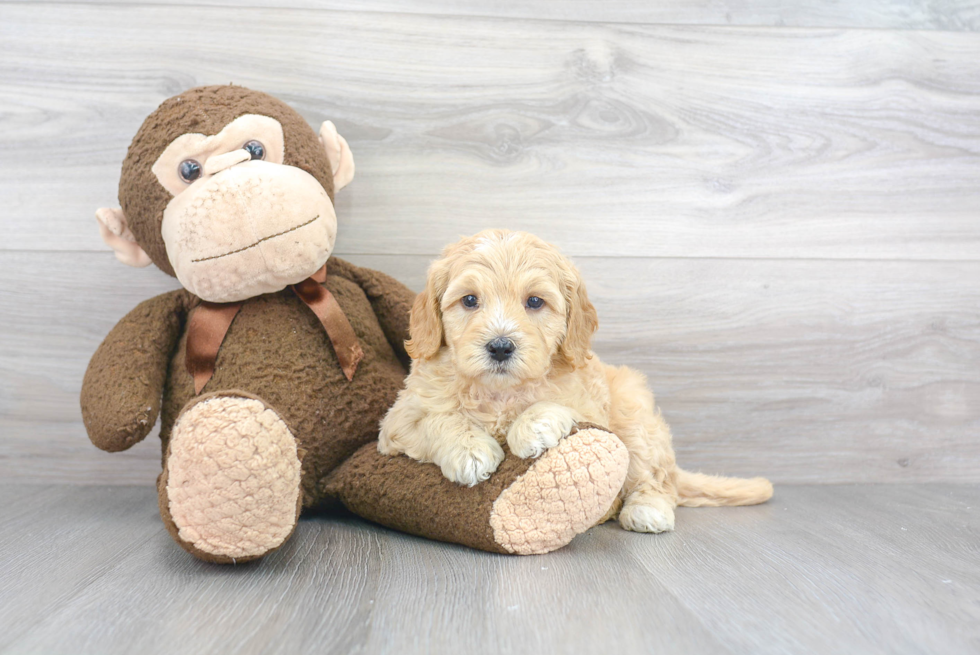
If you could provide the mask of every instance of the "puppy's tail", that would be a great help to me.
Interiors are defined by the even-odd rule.
[[[717,476],[689,472],[678,468],[676,482],[680,506],[692,507],[753,505],[765,502],[773,496],[773,487],[769,480],[759,477],[749,479]]]

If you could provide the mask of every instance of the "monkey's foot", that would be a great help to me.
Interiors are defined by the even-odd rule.
[[[531,464],[530,468],[506,488],[494,502],[490,517],[494,540],[506,552],[518,554],[539,554],[549,552],[566,545],[576,536],[599,522],[610,510],[625,480],[629,459],[628,450],[615,435],[603,429],[583,426],[548,450]]]
[[[172,431],[164,469],[158,482],[161,515],[171,535],[185,550],[206,561],[225,563],[243,562],[261,557],[282,545],[295,529],[301,504],[300,483],[301,466],[295,438],[280,417],[259,399],[235,395],[203,396],[183,410]]]
[[[447,479],[436,464],[418,462],[403,455],[390,456],[379,453],[376,443],[366,444],[321,482],[322,495],[337,498],[350,510],[363,517],[404,532],[497,553],[520,554],[541,554],[560,548],[597,523],[609,512],[625,480],[629,458],[627,449],[615,435],[598,427],[581,425],[537,459],[525,459],[510,453],[488,479],[473,486],[461,486]]]

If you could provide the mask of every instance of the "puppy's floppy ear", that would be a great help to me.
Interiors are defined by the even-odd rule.
[[[591,350],[591,339],[598,326],[597,312],[588,297],[584,282],[576,268],[568,264],[565,272],[567,276],[566,299],[568,305],[566,322],[567,326],[566,335],[559,350],[571,366],[576,367],[584,365],[585,361],[592,357]]]
[[[448,285],[448,263],[444,260],[437,260],[429,268],[425,290],[416,297],[410,316],[410,340],[405,343],[407,353],[414,359],[427,360],[435,356],[443,344],[444,337],[442,323],[441,301]]]

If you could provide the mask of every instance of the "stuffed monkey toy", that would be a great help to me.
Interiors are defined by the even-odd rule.
[[[624,480],[628,457],[622,442],[602,428],[587,425],[535,460],[509,455],[491,479],[469,488],[447,481],[436,466],[377,452],[378,423],[400,390],[410,362],[403,343],[409,338],[409,312],[415,295],[390,276],[331,257],[337,230],[333,194],[351,181],[355,169],[349,146],[328,120],[317,135],[297,112],[273,97],[233,85],[195,88],[165,101],[139,128],[122,166],[118,209],[99,209],[96,215],[102,237],[124,264],[154,266],[177,278],[183,288],[142,302],[115,326],[92,357],[81,390],[82,416],[91,441],[104,451],[123,451],[146,437],[160,416],[163,468],[157,484],[161,517],[178,545],[203,560],[222,563],[252,561],[282,546],[293,532],[302,509],[344,506],[362,517],[405,532],[499,553],[534,554],[557,549],[600,520],[611,506]]]

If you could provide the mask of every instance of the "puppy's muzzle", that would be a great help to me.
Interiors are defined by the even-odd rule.
[[[497,338],[486,344],[486,348],[492,359],[498,362],[503,362],[509,359],[514,353],[516,346],[512,340],[508,338]]]

